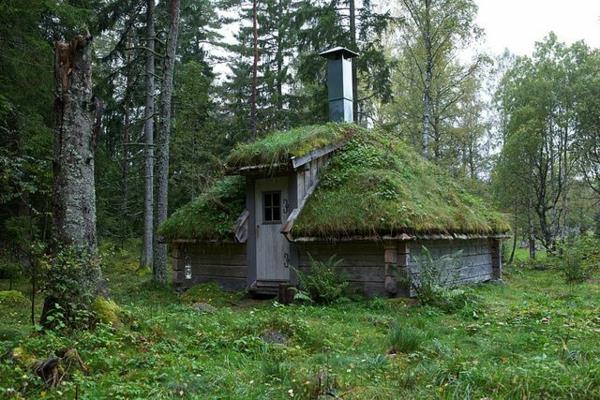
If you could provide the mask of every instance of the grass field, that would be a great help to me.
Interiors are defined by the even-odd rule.
[[[260,301],[225,295],[209,290],[180,298],[171,291],[150,285],[148,274],[135,273],[136,260],[129,252],[113,251],[107,257],[106,273],[113,298],[123,309],[122,322],[113,326],[101,324],[92,332],[38,333],[30,326],[28,304],[0,304],[0,354],[7,350],[0,360],[0,398],[57,399],[91,399],[428,399],[432,398],[457,399],[600,399],[600,286],[597,279],[578,285],[566,285],[554,271],[506,270],[506,285],[483,284],[472,289],[476,299],[457,312],[450,314],[406,300],[364,300],[328,306],[280,305],[270,300]],[[46,358],[65,346],[77,349],[89,370],[85,372],[73,372],[57,389],[47,389],[31,370],[31,360]],[[186,303],[186,299],[211,303],[217,309],[202,313]]]

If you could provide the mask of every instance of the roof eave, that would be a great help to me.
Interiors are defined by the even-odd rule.
[[[303,236],[295,237],[289,232],[285,232],[287,239],[291,242],[299,243],[314,242],[341,242],[364,241],[402,241],[425,240],[462,240],[485,239],[504,239],[512,237],[507,233],[481,234],[462,234],[458,233],[450,234],[411,234],[403,233],[395,235],[349,235],[336,237],[334,236],[327,237],[319,236]]]
[[[292,170],[290,163],[283,163],[279,162],[281,163],[267,164],[249,165],[240,167],[226,168],[225,175],[242,175],[246,176],[250,175],[276,175],[289,172]]]

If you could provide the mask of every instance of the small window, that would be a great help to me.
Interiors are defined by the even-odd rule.
[[[263,192],[263,223],[281,223],[281,192]]]

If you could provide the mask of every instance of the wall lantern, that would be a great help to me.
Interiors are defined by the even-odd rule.
[[[191,258],[188,256],[186,256],[185,261],[184,269],[185,279],[188,280],[192,279],[192,273]]]

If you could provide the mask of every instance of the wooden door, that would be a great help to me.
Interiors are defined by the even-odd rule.
[[[290,276],[289,271],[289,243],[281,233],[282,226],[286,221],[288,214],[288,177],[279,177],[280,178],[257,179],[255,188],[256,220],[256,250],[257,272],[257,281],[288,281]]]

